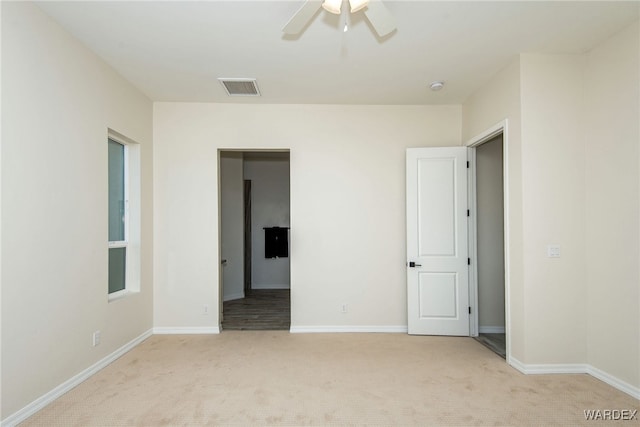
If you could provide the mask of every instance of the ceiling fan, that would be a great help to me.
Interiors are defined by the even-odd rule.
[[[395,19],[384,5],[381,0],[349,0],[350,11],[353,13],[363,10],[366,17],[380,38],[392,33],[396,28]],[[303,30],[316,14],[321,7],[331,13],[339,15],[344,0],[306,0],[300,9],[296,12],[283,29],[284,33],[290,35],[297,35]]]

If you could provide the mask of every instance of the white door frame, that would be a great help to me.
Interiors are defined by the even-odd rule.
[[[503,204],[504,214],[504,235],[505,315],[506,360],[509,365],[511,352],[510,325],[510,297],[509,230],[509,183],[508,152],[508,120],[505,119],[473,137],[465,144],[469,149],[470,172],[469,179],[469,205],[472,213],[469,223],[469,255],[472,260],[469,276],[469,295],[472,306],[472,314],[470,318],[470,328],[471,336],[478,336],[478,299],[477,246],[477,210],[476,177],[475,164],[477,147],[501,134],[503,138],[503,190],[504,200]]]

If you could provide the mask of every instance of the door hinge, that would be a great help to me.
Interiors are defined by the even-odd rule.
[[[471,210],[467,209],[467,217],[471,216],[470,215],[470,211]]]
[[[471,261],[469,257],[468,260],[468,265],[471,265]]]
[[[470,168],[470,163],[468,160],[466,163],[466,167],[469,168]]]
[[[469,305],[468,310],[469,314],[471,314],[471,308]]]

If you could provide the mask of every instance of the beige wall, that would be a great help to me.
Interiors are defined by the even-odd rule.
[[[151,102],[32,4],[17,2],[2,2],[2,355],[2,420],[145,332],[152,327],[152,115]],[[141,143],[142,183],[142,264],[140,293],[109,303],[107,295],[107,133],[108,127]],[[96,330],[102,330],[102,343],[96,347],[91,346],[91,333]]]
[[[523,251],[525,279],[526,359],[521,361],[527,363],[586,363],[586,325],[584,321],[586,304],[584,250],[584,188],[583,89],[584,55],[521,55],[522,161],[523,221],[524,243]],[[561,246],[561,258],[550,258],[546,255],[549,244]]]
[[[406,327],[405,206],[405,151],[407,147],[460,145],[461,113],[459,106],[340,106],[272,105],[266,106],[176,103],[157,103],[154,108],[155,216],[156,226],[155,275],[155,327],[212,327],[217,325],[217,315],[202,316],[199,309],[204,302],[217,306],[218,278],[217,183],[216,156],[219,148],[269,148],[290,149],[291,197],[291,267],[292,323],[293,327],[336,326],[361,326]],[[341,303],[349,304],[349,313],[340,313]]]
[[[640,215],[639,84],[639,31],[637,23],[583,55],[522,55],[463,105],[463,139],[467,141],[505,118],[508,122],[507,138],[509,187],[508,195],[509,221],[510,296],[511,334],[512,356],[526,368],[553,365],[591,366],[595,374],[637,388],[640,384],[640,302],[639,289],[640,227],[638,221]],[[547,258],[548,244],[561,245],[561,258]]]
[[[471,138],[502,120],[507,120],[505,146],[507,154],[508,188],[506,201],[509,212],[508,256],[510,263],[508,274],[510,296],[507,305],[511,321],[510,328],[511,357],[525,364],[564,363],[584,363],[586,359],[586,329],[581,319],[586,315],[580,304],[585,305],[583,247],[584,224],[583,219],[584,167],[583,150],[580,146],[582,103],[582,80],[583,60],[581,56],[522,55],[500,74],[463,105],[463,136]],[[561,259],[546,258],[547,244],[560,244],[563,251]]]
[[[640,248],[640,185],[639,181],[640,99],[639,27],[637,23],[592,50],[587,56],[587,67],[585,75],[585,96],[587,104],[585,135],[586,149],[586,246],[587,314],[585,320],[588,325],[588,358],[589,364],[640,388]]]

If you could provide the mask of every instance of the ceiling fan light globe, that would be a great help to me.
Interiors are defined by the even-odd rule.
[[[339,15],[341,12],[341,8],[342,0],[325,0],[322,5],[323,8],[329,12],[335,14]]]
[[[350,8],[351,13],[357,12],[357,11],[361,10],[367,6],[369,2],[369,0],[349,0],[350,5],[351,9]]]

